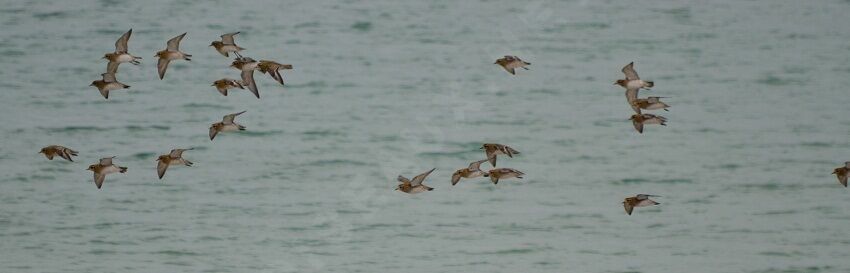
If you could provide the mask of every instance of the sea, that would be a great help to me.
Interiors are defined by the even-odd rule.
[[[293,1],[82,0],[28,1],[1,0],[0,11],[0,272],[414,272],[795,273],[850,272],[850,192],[830,173],[850,158],[850,0],[722,0],[700,1],[649,0]],[[240,77],[227,59],[208,45],[224,33],[235,32],[243,56],[293,65],[295,69],[282,71],[285,86],[256,71],[261,100],[241,89],[222,97],[211,85],[214,80]],[[668,97],[669,111],[648,111],[668,118],[666,126],[647,125],[642,135],[633,128],[623,88],[613,84],[630,61],[641,77],[656,84],[639,95]],[[503,143],[521,152],[513,157],[499,156],[497,166],[523,171],[523,179],[503,179],[496,186],[483,176],[451,185],[451,173],[485,157],[482,143]],[[130,28],[129,53],[142,57],[140,65],[121,64],[116,78],[131,88],[112,91],[107,101],[89,84],[106,71],[105,53],[114,51],[114,42]],[[155,52],[164,49],[166,40],[186,32],[179,49],[193,56],[192,61],[173,60],[163,81],[157,77]],[[108,175],[102,189],[95,188],[88,166],[110,156],[129,172]],[[182,155],[195,166],[172,166],[161,181],[156,174],[157,156],[176,148],[195,148]],[[424,183],[435,190],[413,195],[395,191],[399,174],[409,178],[436,167]],[[245,110],[235,121],[247,127],[247,131],[222,133],[210,142],[207,129],[224,115]],[[46,159],[38,150],[54,143],[80,152],[73,162]],[[627,216],[621,201],[639,193],[657,195],[658,206],[638,208]],[[508,54],[532,63],[512,76],[493,62]]]

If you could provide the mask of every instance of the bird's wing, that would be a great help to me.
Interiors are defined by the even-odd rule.
[[[114,73],[110,73],[109,72],[101,74],[104,82],[111,83],[111,82],[115,82],[117,81]]]
[[[633,124],[636,130],[640,133],[642,133],[644,125],[643,122],[638,122],[640,121],[633,120]]]
[[[118,72],[117,71],[119,64],[118,62],[113,62],[109,61],[107,65],[106,73],[114,74]]]
[[[100,88],[98,89],[102,96],[106,99],[108,99],[109,95],[109,90],[104,88],[105,89],[100,89]]]
[[[455,172],[452,176],[451,181],[452,185],[456,185],[459,181],[461,177],[461,176],[459,172]]]
[[[211,142],[214,139],[218,132],[215,128],[211,126],[209,130],[209,135]]]
[[[246,112],[247,111],[241,111],[241,112],[229,114],[224,116],[223,119],[223,123],[226,124],[232,124],[237,116],[242,114]]]
[[[94,181],[98,189],[100,189],[105,179],[105,174],[94,173]]]
[[[414,186],[419,185],[421,185],[424,180],[429,174],[435,170],[435,168],[432,169],[415,177],[411,180],[411,184]]]
[[[132,29],[129,30],[129,31],[125,33],[116,41],[115,46],[115,52],[122,52],[126,53],[128,50],[128,41],[132,33]]]
[[[481,160],[470,163],[470,164],[468,167],[469,170],[474,171],[480,171],[480,164],[482,164],[484,162],[488,161],[488,159],[484,159],[486,160]]]
[[[837,177],[840,183],[841,184],[846,187],[848,186],[848,182],[847,181],[848,179],[846,174],[837,173]]]
[[[259,99],[260,98],[257,86],[255,82],[253,74],[255,72],[252,70],[243,70],[241,73],[241,77],[244,85],[246,85],[251,92]]]
[[[227,96],[227,87],[225,86],[219,85],[215,85],[216,88],[222,95]]]
[[[157,171],[159,179],[162,179],[169,165],[168,163],[162,160],[159,160],[157,166]]]
[[[624,208],[628,215],[631,215],[634,207],[632,204],[631,205],[628,199],[623,203],[624,207]]]
[[[222,35],[221,34],[222,43],[224,44],[231,45],[235,45],[234,38],[233,36],[240,33],[241,32],[232,32],[234,33],[229,33]]]
[[[170,61],[171,60],[169,60],[165,58],[160,58],[157,64],[158,74],[161,80],[162,79],[163,79]]]
[[[171,150],[170,154],[168,155],[172,158],[179,158],[181,157],[183,152],[188,150],[192,150],[194,148],[191,148],[187,149],[175,149]]]
[[[167,50],[170,51],[179,51],[179,45],[181,41],[183,38],[187,33],[184,33],[171,39],[167,41]]]
[[[634,63],[632,62],[624,67],[623,67],[622,71],[625,75],[626,76],[626,80],[635,80],[639,79],[639,77],[633,67]]]
[[[410,180],[405,177],[401,175],[400,174],[397,178],[397,182],[398,181],[402,183],[410,183]]]
[[[113,164],[112,160],[113,160],[114,157],[106,157],[101,159],[100,158],[99,164],[104,166],[108,166]]]

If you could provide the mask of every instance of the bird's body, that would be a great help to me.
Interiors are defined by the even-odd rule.
[[[244,89],[244,88],[241,82],[233,79],[226,78],[215,81],[212,85],[213,86],[217,87],[216,88],[222,95],[227,96],[228,94],[228,89],[238,88],[240,89]]]
[[[493,167],[495,167],[497,159],[496,156],[501,154],[506,155],[512,158],[513,154],[518,154],[521,153],[508,146],[500,144],[492,143],[484,143],[480,149],[483,149],[487,158]]]
[[[260,60],[258,64],[257,63],[257,68],[260,72],[269,74],[272,78],[279,82],[281,85],[285,85],[281,75],[279,71],[280,69],[284,69],[289,70],[294,68],[291,64],[282,64],[272,61],[264,60]]]
[[[639,133],[642,133],[644,125],[649,124],[658,124],[664,126],[666,126],[667,119],[665,117],[651,114],[636,114],[631,116],[630,120],[632,121],[635,128]]]
[[[115,165],[111,162],[114,157],[108,157],[100,159],[99,163],[95,164],[89,166],[88,170],[92,171],[94,175],[94,181],[98,189],[100,189],[105,179],[106,175],[114,173],[125,173],[128,168]]]
[[[237,113],[229,114],[223,117],[222,121],[212,124],[209,130],[209,135],[211,142],[218,133],[225,132],[238,131],[245,130],[245,127],[241,125],[234,122],[236,116],[240,115],[247,111],[242,111]]]
[[[117,81],[115,74],[111,73],[104,73],[100,75],[102,76],[102,80],[97,80],[92,82],[89,86],[95,86],[104,98],[107,99],[109,98],[109,92],[113,90],[124,89],[129,88],[130,86]]]
[[[518,170],[510,168],[499,168],[493,169],[488,171],[484,176],[489,178],[494,184],[498,184],[499,180],[501,179],[514,178],[518,178],[522,179],[524,174],[524,173]]]
[[[429,174],[435,170],[435,167],[429,171],[418,175],[411,180],[410,180],[403,176],[399,175],[397,179],[400,183],[396,189],[397,190],[410,194],[414,194],[433,190],[434,189],[423,184],[422,183]]]
[[[486,173],[480,170],[480,164],[489,160],[485,159],[485,160],[481,160],[473,162],[466,168],[460,169],[455,172],[452,176],[452,185],[456,185],[460,180],[462,178],[473,178],[482,176]]]
[[[57,145],[50,145],[41,149],[39,153],[42,153],[47,159],[52,160],[56,156],[58,156],[69,161],[73,162],[72,157],[78,155],[76,151],[63,146]]]
[[[849,170],[850,172],[850,160],[849,162],[845,162],[845,166],[834,169],[833,173],[831,174],[835,174],[840,184],[846,187],[848,187],[847,176]]]
[[[222,41],[214,41],[209,45],[214,47],[219,53],[226,57],[229,57],[229,53],[233,53],[240,57],[238,52],[246,49],[236,45],[233,37],[241,32],[235,32],[233,33],[228,33],[220,36]]]
[[[132,33],[132,29],[122,35],[115,43],[115,51],[110,53],[106,53],[103,58],[108,60],[107,73],[117,73],[117,68],[119,64],[124,63],[131,63],[135,65],[139,65],[140,63],[138,60],[143,58],[131,55],[128,51],[128,42],[130,37]]]
[[[192,166],[193,163],[183,158],[182,157],[182,153],[188,150],[192,150],[192,148],[188,149],[175,149],[171,150],[169,154],[160,155],[157,160],[158,161],[157,168],[157,172],[160,180],[163,177],[168,167],[172,165],[177,165]]]
[[[167,41],[167,48],[156,53],[155,57],[159,58],[157,65],[158,73],[160,79],[163,79],[170,61],[175,60],[183,59],[184,60],[191,61],[192,55],[183,52],[179,50],[179,45],[186,33],[184,33]]]
[[[527,66],[532,64],[524,61],[519,58],[520,57],[507,55],[502,58],[496,60],[494,64],[497,64],[503,67],[509,74],[515,75],[515,68],[522,68],[528,70]]]
[[[660,197],[655,195],[639,194],[633,197],[629,197],[625,198],[623,202],[624,208],[628,215],[631,215],[634,208],[639,207],[651,206],[661,204],[649,199],[649,197]]]

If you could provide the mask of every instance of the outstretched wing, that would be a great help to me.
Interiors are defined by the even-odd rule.
[[[402,183],[410,183],[410,180],[405,177],[401,175],[400,174],[397,178],[397,182],[398,181]]]
[[[100,189],[105,179],[105,174],[94,173],[94,181],[98,189]]]
[[[127,53],[128,49],[128,41],[132,33],[132,29],[129,30],[129,31],[125,33],[116,41],[115,46],[115,52]]]
[[[627,101],[632,108],[637,114],[641,114],[641,112],[640,108],[637,103],[638,99],[638,95],[639,89],[628,89],[625,91],[625,95],[627,99]]]
[[[104,82],[110,83],[112,82],[116,82],[115,74],[113,73],[107,73],[109,72],[101,74]]]
[[[216,128],[211,126],[209,130],[209,135],[211,142],[214,139],[218,132],[218,130],[214,129]]]
[[[183,38],[187,33],[184,33],[171,39],[167,41],[167,50],[170,51],[179,51],[179,45],[181,41]]]
[[[190,148],[188,149],[175,149],[171,150],[170,155],[168,155],[172,158],[178,158],[182,157],[182,153],[185,151],[194,149],[192,148]]]
[[[159,179],[162,179],[169,165],[169,164],[162,160],[160,160],[159,162],[158,160],[157,171]]]
[[[633,67],[634,63],[632,62],[624,67],[623,67],[622,71],[625,75],[626,76],[626,80],[635,80],[639,79],[639,77]]]
[[[112,160],[114,157],[114,156],[112,157],[108,157],[100,159],[99,164],[104,166],[108,166],[113,164]]]
[[[110,60],[107,65],[106,73],[110,73],[113,74],[117,73],[117,70],[120,63],[116,62],[111,62]]]
[[[168,66],[170,62],[171,61],[165,58],[160,58],[157,64],[158,74],[161,80],[162,79],[163,79],[166,72]]]
[[[229,114],[224,116],[223,119],[223,123],[226,124],[232,124],[237,116],[242,114],[246,112],[247,111],[241,111],[241,112]]]
[[[474,171],[480,171],[480,164],[484,163],[482,162],[486,162],[490,159],[484,159],[486,160],[481,160],[470,163],[470,164],[468,167],[469,170]]]
[[[460,172],[455,172],[452,176],[451,182],[453,186],[457,184],[459,181],[461,177]]]
[[[240,33],[241,32],[232,32],[234,33],[229,33],[222,35],[221,34],[222,43],[228,45],[235,45],[234,38],[233,36]]]
[[[639,121],[633,120],[633,125],[638,132],[642,134],[643,128],[644,126],[643,122]]]
[[[437,168],[434,168],[430,170],[415,177],[411,180],[411,184],[414,186],[419,185],[421,185],[425,178],[432,172]]]
[[[624,208],[628,215],[631,215],[634,207],[632,204],[631,205],[628,199],[623,203],[624,207]]]
[[[252,70],[244,70],[241,72],[241,76],[243,84],[248,87],[248,88],[258,99],[260,98],[257,86],[255,82],[253,74],[255,72]]]

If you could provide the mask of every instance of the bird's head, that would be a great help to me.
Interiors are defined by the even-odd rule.
[[[625,87],[627,84],[627,80],[623,79],[621,79],[617,80],[614,84],[615,85],[619,85],[623,87]]]

